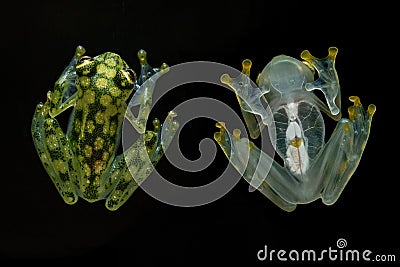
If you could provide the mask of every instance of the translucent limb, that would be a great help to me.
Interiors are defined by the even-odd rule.
[[[140,50],[137,55],[141,66],[141,72],[139,76],[135,85],[135,93],[129,103],[125,116],[129,121],[138,133],[142,134],[145,132],[146,128],[147,121],[149,116],[152,104],[152,98],[156,81],[160,76],[168,70],[168,64],[163,63],[160,68],[153,68],[148,64],[147,59],[147,54],[144,50]],[[137,117],[132,113],[132,108],[139,105],[139,111]]]
[[[116,157],[112,164],[103,178],[111,185],[108,187],[112,189],[111,193],[107,196],[105,205],[108,210],[115,210],[124,204],[138,187],[150,174],[154,168],[147,154],[145,143],[145,136],[144,134],[139,137],[137,141],[122,154]]]
[[[77,76],[75,70],[77,63],[81,57],[85,54],[85,50],[82,46],[78,46],[72,59],[68,66],[64,70],[56,82],[54,88],[52,93],[51,91],[50,108],[49,113],[53,118],[71,106],[74,105],[76,97],[71,97],[77,94],[76,93],[77,89],[75,84],[75,80]]]
[[[326,185],[322,195],[323,202],[328,205],[335,203],[359,164],[369,136],[373,114],[377,110],[374,104],[369,105],[367,110],[364,110],[358,96],[351,96],[350,99],[354,104],[348,108],[349,119],[342,119],[338,124],[330,139],[326,145],[321,155],[316,162],[311,175],[325,175],[327,178]]]
[[[264,125],[268,125],[272,122],[272,117],[267,113],[265,108],[261,102],[261,98],[263,98],[264,93],[257,87],[253,87],[249,76],[252,63],[250,60],[247,59],[242,62],[243,69],[241,74],[235,78],[231,78],[228,74],[223,74],[220,79],[222,83],[226,84],[234,90],[237,96],[242,112],[244,118],[250,134],[251,138],[257,138],[260,133],[262,125],[258,124],[256,119],[253,114],[259,115]]]
[[[276,205],[286,211],[293,211],[296,207],[295,202],[287,201],[287,198],[283,198],[278,192],[271,187],[267,181],[269,176],[274,176],[275,185],[279,188],[284,186],[286,190],[280,189],[290,194],[292,185],[285,185],[285,181],[292,179],[292,177],[288,171],[277,163],[267,154],[258,149],[254,144],[246,138],[240,138],[240,132],[237,128],[233,131],[233,135],[230,135],[226,128],[224,123],[220,122],[215,125],[221,130],[214,134],[214,138],[220,146],[231,163],[244,179],[251,185],[255,183],[261,185],[256,188]],[[269,169],[265,166],[271,166],[272,165],[271,169]],[[294,199],[294,197],[288,197],[288,199]]]
[[[176,113],[170,112],[163,126],[158,119],[153,120],[154,131],[146,131],[146,133],[140,136],[137,141],[122,154],[115,158],[115,159],[105,176],[105,178],[108,182],[109,188],[113,188],[106,200],[106,207],[110,210],[116,210],[127,201],[132,194],[151,173],[159,160],[164,154],[164,152],[168,147],[178,127],[178,123],[173,119],[176,117]]]

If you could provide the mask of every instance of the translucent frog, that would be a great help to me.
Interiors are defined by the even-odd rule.
[[[48,92],[46,102],[37,105],[32,122],[32,135],[35,147],[42,163],[64,201],[69,204],[75,204],[80,196],[89,202],[106,199],[105,206],[110,210],[115,210],[125,203],[138,186],[147,178],[168,147],[178,127],[175,112],[171,111],[162,125],[158,119],[153,120],[154,130],[146,130],[146,125],[150,111],[154,86],[157,76],[168,70],[168,66],[164,64],[159,68],[152,68],[147,62],[146,52],[141,50],[137,53],[141,66],[141,73],[138,80],[135,73],[119,55],[109,52],[93,57],[85,56],[85,49],[78,45],[74,57],[56,82],[53,90]],[[139,134],[139,138],[120,155],[116,155],[121,138],[121,128],[125,117]],[[66,133],[64,133],[56,117],[69,108],[73,108]],[[127,106],[126,102],[135,90],[131,100],[132,106],[139,105],[137,118]]]
[[[252,185],[260,191],[275,204],[285,211],[293,211],[298,204],[306,204],[321,198],[324,204],[330,205],[335,203],[359,164],[370,133],[371,123],[376,107],[372,103],[365,111],[358,96],[351,96],[350,100],[354,104],[348,108],[349,118],[341,118],[340,86],[335,66],[335,61],[338,49],[330,46],[327,58],[319,59],[313,56],[306,50],[301,53],[302,62],[286,55],[276,56],[269,62],[258,76],[255,86],[250,79],[251,61],[247,59],[242,62],[243,70],[238,77],[232,78],[227,74],[221,75],[221,82],[231,87],[237,95],[243,116],[251,138],[258,138],[264,126],[268,126],[271,133],[277,133],[272,141],[275,150],[282,160],[282,165],[269,155],[255,146],[248,138],[242,137],[239,129],[234,129],[231,135],[223,122],[216,123],[220,131],[215,133],[214,137],[235,169]],[[338,122],[336,127],[329,140],[325,143],[325,126],[321,111]],[[327,103],[326,104],[314,94],[314,90],[321,90]],[[314,81],[315,70],[319,77]],[[269,104],[269,112],[263,102]]]

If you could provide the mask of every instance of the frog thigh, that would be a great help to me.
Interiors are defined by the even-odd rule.
[[[337,126],[330,139],[315,164],[312,175],[321,175],[326,177],[326,185],[322,194],[322,200],[327,206],[335,203],[358,166],[360,162],[362,155],[369,137],[372,119],[374,113],[376,109],[374,104],[369,105],[367,110],[364,110],[359,98],[356,95],[349,98],[355,104],[349,108],[349,119],[343,119],[339,121]]]
[[[235,168],[249,184],[255,187],[276,205],[282,209],[289,212],[294,210],[297,206],[296,201],[291,189],[295,187],[295,183],[292,178],[285,169],[275,162],[270,156],[259,149],[250,141],[246,138],[240,138],[240,133],[236,128],[234,131],[232,137],[225,127],[224,123],[219,122],[216,126],[220,128],[220,132],[215,133],[214,138],[221,147],[230,162]],[[272,187],[274,186],[279,189],[280,193]],[[271,165],[271,169],[267,168]]]
[[[105,175],[104,178],[107,182],[113,188],[111,192],[107,197],[105,205],[107,209],[114,211],[124,204],[138,187],[150,174],[154,168],[147,153],[144,140],[144,135],[141,135],[135,143],[122,154],[116,157],[108,171]]]
[[[51,178],[53,182],[64,201],[68,204],[73,204],[77,202],[78,198],[76,191],[75,183],[78,181],[78,172],[76,160],[67,140],[65,135],[56,119],[48,118],[46,112],[41,112],[47,108],[40,104],[36,108],[32,123],[32,134],[35,147],[44,167]]]

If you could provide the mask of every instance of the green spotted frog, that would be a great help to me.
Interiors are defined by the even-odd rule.
[[[32,122],[32,135],[35,147],[42,163],[64,201],[69,204],[75,204],[80,197],[90,202],[106,199],[105,204],[109,210],[115,210],[125,203],[138,186],[147,178],[171,141],[178,127],[175,112],[170,111],[163,125],[157,118],[153,120],[154,130],[146,130],[146,124],[150,112],[154,82],[147,86],[141,86],[147,79],[154,78],[169,67],[164,63],[160,68],[151,68],[147,61],[146,53],[143,49],[138,52],[138,56],[141,66],[141,73],[138,80],[135,73],[119,55],[109,52],[93,57],[85,56],[85,50],[82,46],[78,46],[70,63],[56,82],[53,90],[48,92],[46,102],[37,105]],[[140,135],[136,142],[118,156],[117,152],[121,137],[121,129],[125,117]],[[56,116],[72,107],[67,133],[64,133]],[[136,118],[125,103],[134,91],[133,102],[141,106]]]

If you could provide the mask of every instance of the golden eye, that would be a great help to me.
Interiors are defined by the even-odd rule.
[[[77,63],[77,68],[78,66],[81,67],[83,65],[89,64],[95,60],[91,57],[87,56],[84,56],[80,58]]]
[[[127,89],[129,90],[133,88],[135,84],[136,80],[136,76],[135,72],[132,69],[126,68],[122,69],[121,69],[115,77],[114,80],[118,86],[119,86],[123,89]]]
[[[90,75],[94,73],[95,68],[93,67],[96,65],[95,61],[92,57],[86,56],[84,56],[78,60],[76,67],[76,71],[78,75],[90,76]]]
[[[137,79],[136,74],[132,69],[128,68],[124,68],[123,70],[122,68],[122,72],[125,77],[128,81],[129,83],[134,84],[136,80]]]

